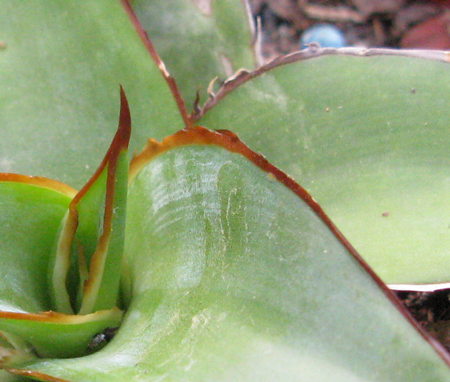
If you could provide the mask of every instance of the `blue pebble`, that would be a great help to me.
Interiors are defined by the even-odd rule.
[[[341,48],[346,46],[346,41],[344,35],[338,28],[333,25],[329,24],[319,24],[305,30],[302,35],[300,41],[302,49],[307,48],[306,44],[315,43],[321,44],[319,46],[326,47]]]

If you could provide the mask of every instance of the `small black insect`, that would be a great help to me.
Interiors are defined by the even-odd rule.
[[[108,327],[101,332],[94,335],[88,345],[88,351],[94,351],[99,350],[112,340],[112,339],[118,331],[118,327],[110,328]]]

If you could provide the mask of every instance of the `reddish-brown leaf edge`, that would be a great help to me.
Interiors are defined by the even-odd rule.
[[[361,265],[379,286],[387,298],[419,332],[422,336],[436,351],[450,368],[450,356],[443,346],[433,337],[421,327],[408,311],[402,305],[399,300],[348,241],[331,220],[320,206],[302,186],[286,174],[266,160],[264,156],[252,150],[233,133],[227,130],[212,131],[200,126],[195,126],[194,128],[181,130],[160,142],[150,139],[141,153],[133,157],[130,166],[130,182],[144,166],[155,157],[169,150],[186,145],[216,145],[222,147],[231,152],[241,154],[258,167],[280,182],[292,191],[305,202],[328,227],[349,252]]]

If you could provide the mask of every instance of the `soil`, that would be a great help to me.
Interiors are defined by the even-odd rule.
[[[411,49],[427,49],[450,50],[450,0],[419,1],[405,0],[318,0],[314,1],[300,0],[250,0],[255,19],[261,27],[262,37],[261,51],[264,60],[269,60],[281,54],[287,54],[300,49],[300,38],[304,30],[316,24],[323,23],[333,24],[344,33],[348,46],[371,48],[380,47]],[[394,293],[421,325],[433,335],[450,351],[450,289],[432,292],[403,291]]]
[[[250,0],[254,15],[260,22],[262,33],[262,49],[263,57],[268,60],[280,54],[285,54],[298,50],[300,46],[299,39],[304,30],[316,24],[327,23],[337,26],[345,35],[348,46],[363,47],[376,47],[436,49],[443,50],[450,49],[450,0],[419,1],[405,0],[318,0],[314,1],[300,0]]]
[[[422,292],[406,291],[394,292],[406,308],[411,312],[414,317],[423,328],[427,330],[450,352],[450,289],[431,292]]]

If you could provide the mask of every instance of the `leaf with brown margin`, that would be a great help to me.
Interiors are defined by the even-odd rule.
[[[31,371],[13,368],[5,368],[5,370],[9,372],[18,376],[22,376],[31,378],[39,381],[48,382],[70,382],[70,381],[63,379],[50,376],[46,374],[34,371]]]
[[[307,381],[383,381],[410,382],[412,377],[425,381],[450,381],[448,361],[443,351],[439,355],[403,314],[385,287],[362,265],[352,249],[322,218],[319,210],[299,186],[241,143],[230,133],[212,133],[200,127],[178,133],[159,144],[151,140],[147,149],[133,161],[128,203],[125,274],[130,279],[128,312],[113,342],[94,355],[75,360],[36,360],[25,368],[77,382],[84,382],[94,372],[98,381],[139,380],[153,382],[162,379],[192,381],[256,381],[297,380],[299,375]],[[425,335],[426,339],[435,346],[434,341]]]
[[[71,202],[68,214],[62,225],[50,271],[49,277],[55,309],[60,312],[72,313],[73,306],[81,314],[88,314],[99,310],[110,309],[116,305],[119,293],[120,271],[124,237],[126,200],[126,191],[128,167],[127,149],[131,131],[131,121],[128,103],[121,87],[121,110],[118,130],[108,151],[99,167],[91,178]],[[87,271],[82,270],[86,268],[83,264],[87,264]],[[87,272],[88,278],[82,276]]]
[[[215,76],[223,80],[231,75],[239,68],[254,68],[260,60],[259,52],[255,53],[255,45],[259,42],[254,32],[254,21],[251,12],[249,2],[245,0],[193,0],[130,0],[142,26],[148,33],[169,71],[177,80],[181,92],[190,110],[195,102],[196,91],[204,98],[208,96],[207,92],[208,84]]]
[[[227,81],[212,100],[206,103],[198,123],[218,129],[228,128],[231,120],[235,132],[256,150],[263,153],[270,161],[301,183],[319,203],[352,244],[387,284],[406,284],[412,289],[421,284],[430,289],[448,286],[449,249],[448,220],[450,205],[447,196],[448,169],[450,165],[448,150],[450,143],[448,131],[449,110],[443,103],[450,93],[449,56],[447,52],[348,48],[311,48],[276,59],[254,71],[241,71]]]
[[[88,316],[67,316],[52,312],[38,313],[52,308],[46,288],[48,266],[48,257],[58,231],[58,227],[76,191],[63,183],[40,177],[32,177],[15,174],[0,174],[0,203],[2,212],[0,216],[0,261],[2,265],[0,272],[0,332],[2,339],[0,343],[0,355],[2,366],[22,363],[32,357],[36,357],[34,350],[40,355],[69,356],[85,354],[86,350],[85,343],[89,343],[91,336],[109,326],[116,326],[120,323],[122,312],[117,309]]]
[[[187,128],[193,126],[192,119],[187,110],[185,102],[179,91],[175,79],[171,76],[162,60],[156,50],[148,35],[142,27],[131,6],[128,0],[120,0],[123,6],[138,34],[143,44],[146,48],[153,60],[157,65],[163,77],[167,83],[175,101],[176,101],[180,114]]]
[[[48,256],[51,251],[61,221],[68,208],[71,200],[76,191],[68,186],[46,178],[32,177],[14,174],[0,174],[0,262],[2,266],[0,270],[0,310],[9,311],[37,312],[51,309],[47,291],[45,287],[47,278],[48,266]]]
[[[182,130],[166,138],[160,143],[153,139],[149,139],[146,146],[140,154],[135,156],[130,165],[130,181],[133,181],[135,177],[151,160],[167,151],[187,145],[213,145],[220,146],[233,153],[237,153],[245,157],[262,170],[268,173],[269,177],[276,179],[296,194],[307,204],[328,227],[347,250],[361,265],[379,286],[389,300],[422,335],[425,339],[431,343],[436,343],[427,332],[422,329],[403,306],[392,292],[353,247],[330,219],[320,206],[311,196],[308,192],[293,179],[272,164],[262,155],[253,151],[232,132],[228,130],[223,130],[213,131],[197,125],[195,128]],[[450,359],[446,351],[443,351],[439,345],[437,349],[443,358],[450,364]]]
[[[58,181],[51,179],[43,177],[34,176],[30,176],[12,173],[0,173],[0,182],[9,182],[22,183],[36,186],[58,192],[72,198],[77,194],[77,190],[74,189],[68,185]]]
[[[364,57],[385,56],[415,58],[426,59],[435,61],[450,62],[449,56],[446,52],[429,50],[410,50],[404,49],[400,50],[377,48],[370,49],[360,48],[322,48],[312,43],[309,47],[303,50],[286,55],[281,55],[253,70],[241,69],[237,71],[226,80],[223,83],[218,91],[209,98],[201,109],[199,109],[197,114],[193,115],[194,121],[198,121],[223,98],[240,86],[274,69],[290,64],[305,60],[327,56],[349,56]]]
[[[28,347],[31,346],[36,355],[41,358],[70,358],[83,356],[87,353],[89,344],[95,334],[102,332],[106,327],[116,327],[120,325],[123,312],[116,308],[106,311],[98,311],[94,313],[86,315],[69,315],[53,312],[45,312],[37,314],[27,313],[5,312],[0,312],[0,330],[6,333],[18,336]],[[6,359],[0,361],[2,367],[19,366],[16,364],[12,364]],[[15,349],[20,352],[25,349]]]

